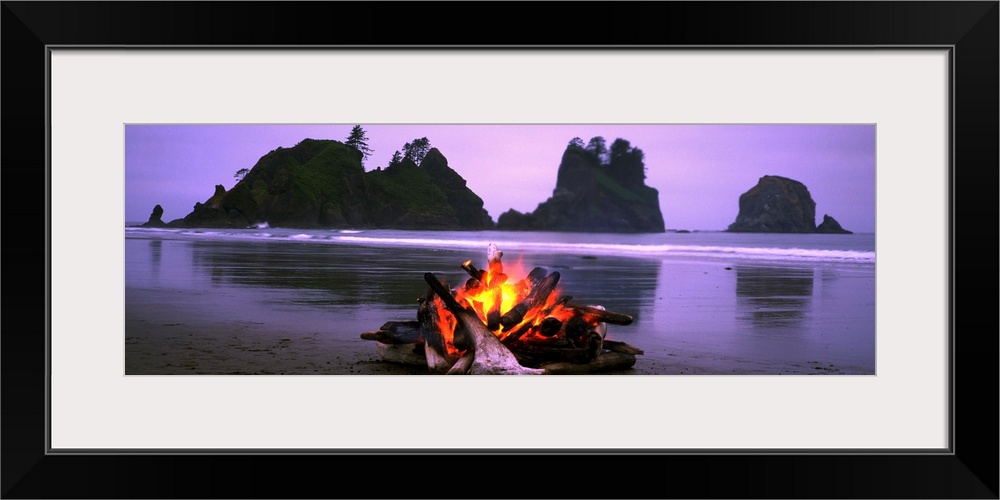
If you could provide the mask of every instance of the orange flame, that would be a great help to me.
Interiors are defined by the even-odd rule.
[[[527,299],[532,290],[531,280],[526,279],[527,275],[519,258],[515,263],[506,266],[499,261],[490,262],[487,269],[479,271],[481,279],[471,278],[455,290],[455,298],[459,303],[470,307],[484,324],[490,325],[491,313],[494,321],[506,314]],[[537,327],[549,316],[564,322],[578,313],[560,303],[561,288],[558,284],[542,303],[529,308],[518,323],[505,327],[501,325],[494,330],[495,335],[501,339],[518,330],[527,330],[521,338],[527,340],[537,335]],[[455,330],[457,326],[457,320],[448,310],[439,297],[434,297],[437,314],[437,324],[445,339],[448,355],[458,355],[463,351],[455,346]],[[518,281],[511,281],[508,276],[526,276]],[[461,266],[468,270],[471,264],[471,260],[467,260]]]

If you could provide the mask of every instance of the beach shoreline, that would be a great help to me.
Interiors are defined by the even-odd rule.
[[[384,361],[376,352],[376,342],[362,340],[358,331],[358,340],[353,342],[323,340],[320,332],[294,329],[260,321],[212,317],[205,311],[193,311],[189,305],[181,310],[157,307],[172,297],[170,292],[132,290],[126,292],[130,297],[125,320],[125,375],[429,375],[425,367]],[[731,359],[698,349],[675,349],[668,352],[636,355],[636,364],[630,369],[595,373],[591,375],[686,375],[763,374],[808,375],[826,373],[834,370],[816,363],[777,366],[760,361]],[[642,345],[641,340],[622,334],[616,337]],[[733,365],[728,373],[720,373],[718,366],[723,363]],[[373,323],[370,332],[382,325]]]
[[[386,362],[376,352],[376,342],[362,339],[361,333],[378,330],[385,322],[416,320],[417,298],[427,292],[422,273],[435,272],[445,281],[465,280],[459,264],[478,252],[366,246],[195,241],[127,238],[124,331],[124,375],[402,375],[427,374],[426,368]],[[652,259],[610,255],[574,255],[537,252],[505,256],[513,269],[537,265],[562,273],[561,288],[578,303],[595,304],[636,317],[632,326],[609,325],[607,339],[626,342],[643,350],[632,369],[604,373],[618,375],[759,375],[874,374],[874,268],[805,264],[785,265],[674,258]]]

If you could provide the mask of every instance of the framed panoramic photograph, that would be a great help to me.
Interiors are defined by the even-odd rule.
[[[736,125],[504,124],[249,125],[125,124],[125,375],[193,375],[276,374],[327,375],[393,374],[876,375],[876,124],[740,124]]]
[[[84,394],[83,388],[107,384],[111,415],[79,416],[91,401],[70,395],[53,418],[53,449],[99,449],[111,442],[142,449],[192,448],[434,449],[437,437],[416,433],[379,442],[371,436],[336,432],[260,432],[248,438],[246,428],[277,420],[314,392],[339,395],[297,412],[303,429],[390,425],[400,404],[445,420],[456,391],[472,408],[527,408],[547,420],[569,409],[606,422],[621,419],[624,402],[634,426],[580,442],[591,421],[567,421],[565,435],[534,427],[447,448],[571,450],[786,449],[947,449],[947,295],[925,292],[902,300],[876,284],[913,281],[916,265],[946,269],[947,207],[947,51],[927,49],[904,54],[776,51],[454,52],[361,51],[273,52],[53,52],[52,75],[72,85],[53,83],[52,192],[54,229],[76,210],[72,195],[106,163],[124,158],[124,171],[111,171],[101,185],[117,186],[124,173],[123,255],[102,251],[100,269],[124,268],[123,280],[89,304],[79,298],[94,280],[81,277],[53,287],[53,310],[80,306],[97,321],[125,322],[113,351],[61,323],[74,315],[54,315],[52,329],[53,394]],[[553,95],[566,84],[558,79],[576,66],[612,67],[623,57],[633,60],[633,95],[659,95],[675,73],[716,77],[717,68],[752,67],[764,75],[793,72],[782,88],[742,80],[757,98],[749,101],[736,93],[712,112],[678,81],[675,99],[627,102],[594,112],[589,123],[556,122],[610,82],[597,77],[541,107],[524,94]],[[177,86],[167,77],[201,70],[200,92],[228,97],[237,110],[275,83],[253,75],[261,65],[278,69],[355,67],[371,80],[333,84],[336,73],[314,69],[315,77],[297,85],[301,101],[259,106],[260,125],[221,122],[224,100],[208,108],[129,96],[129,88],[162,95]],[[343,105],[337,95],[386,94],[388,110],[405,104],[380,82],[407,65],[436,68],[448,85],[431,82],[415,91],[433,105],[441,123],[418,123],[431,104],[401,112],[397,122],[318,123],[319,116],[362,116],[369,104]],[[206,400],[200,422],[256,413],[259,417],[204,435],[180,424],[144,437],[129,422],[177,421],[162,405],[182,409],[196,391],[223,394],[231,386],[254,387],[254,397]],[[507,74],[508,96],[473,108],[446,105],[476,99],[486,88],[481,73]],[[724,431],[695,425],[739,402],[755,410]],[[80,269],[82,252],[53,235],[53,267]],[[801,115],[764,102],[810,100],[823,85],[839,90]],[[114,143],[61,132],[104,122],[115,123]],[[912,248],[905,225],[910,217],[943,243]],[[862,71],[873,77],[859,96],[837,77]],[[876,205],[878,185],[893,186],[898,171],[913,189],[882,194],[892,202]],[[932,290],[946,290],[944,272],[918,276]],[[809,416],[812,424],[798,427],[773,419],[774,414]],[[445,378],[416,375],[476,376],[464,390]],[[105,358],[90,379],[78,360]],[[870,408],[863,427],[851,426],[860,403]],[[920,146],[899,147],[904,124]],[[560,375],[535,381],[482,375]],[[260,401],[292,397],[284,405],[255,410]],[[529,75],[539,80],[514,93],[509,88]],[[615,404],[602,404],[601,392],[617,393]],[[671,394],[672,405],[645,394]],[[373,411],[337,413],[344,405]],[[124,301],[101,310],[110,295]],[[135,383],[156,391],[133,394]],[[182,124],[163,117],[189,115]]]
[[[679,25],[655,42],[625,34],[611,46],[584,36],[572,45],[509,45],[474,37],[457,46],[334,30],[326,40],[301,38],[316,21],[315,4],[92,4],[4,2],[5,70],[26,76],[24,85],[5,85],[8,103],[45,95],[35,106],[4,107],[5,165],[37,165],[45,191],[44,326],[36,337],[4,336],[6,437],[4,473],[3,496],[302,497],[316,481],[258,487],[226,472],[253,465],[279,477],[312,465],[339,467],[351,478],[327,497],[483,496],[485,473],[447,475],[450,486],[426,490],[432,463],[451,471],[485,457],[545,469],[535,496],[752,497],[898,497],[997,498],[996,431],[973,423],[971,415],[996,420],[996,337],[971,307],[956,308],[961,265],[982,250],[995,259],[996,237],[958,246],[955,221],[985,215],[975,207],[997,195],[997,2],[935,3],[725,4],[675,3],[604,6],[646,28],[654,5],[681,19],[710,15],[717,23],[696,34]],[[301,24],[244,34],[246,27],[200,32],[201,21],[229,19],[244,27],[281,18]],[[333,8],[341,22],[375,16],[376,5],[356,3]],[[387,16],[383,30],[435,11],[405,5]],[[674,470],[671,488],[660,478],[630,480],[643,465]],[[749,15],[763,22],[731,40],[726,26]],[[98,16],[129,21],[99,34],[86,28]],[[586,463],[601,463],[601,479],[579,480]],[[484,496],[525,496],[513,482]]]

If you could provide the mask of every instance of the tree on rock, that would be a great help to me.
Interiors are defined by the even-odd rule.
[[[405,159],[409,159],[418,165],[420,164],[431,148],[427,137],[423,137],[412,142],[405,143],[403,150],[403,155]]]
[[[373,152],[367,143],[366,133],[360,125],[355,125],[347,138],[345,144],[350,147],[354,148],[362,154],[362,158],[361,162],[363,167],[365,160],[369,158]]]
[[[238,182],[242,180],[249,171],[249,169],[245,168],[241,168],[234,174],[234,178],[236,178]]]
[[[626,140],[619,138],[612,143],[609,154],[609,169],[616,178],[620,179],[623,184],[633,186],[643,185],[646,177],[645,173],[644,154],[640,149],[634,147]]]
[[[403,157],[399,150],[396,150],[391,158],[389,162],[388,167],[390,167],[394,166],[398,164],[402,161]]]
[[[600,163],[606,163],[607,161],[608,152],[605,139],[600,136],[594,136],[589,142],[586,147],[586,150],[591,152]]]

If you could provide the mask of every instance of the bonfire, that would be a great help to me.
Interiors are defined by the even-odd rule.
[[[608,324],[629,325],[634,319],[629,315],[612,312],[599,305],[573,304],[571,296],[563,295],[559,286],[560,274],[537,266],[519,281],[512,281],[504,271],[501,251],[492,242],[488,248],[486,269],[480,269],[469,260],[460,265],[469,276],[463,284],[453,289],[447,286],[432,273],[423,275],[429,287],[424,297],[418,298],[417,319],[413,321],[387,321],[378,331],[362,333],[362,339],[375,341],[377,352],[384,361],[426,366],[431,374],[579,374],[630,369],[642,351],[632,345],[607,339]]]

